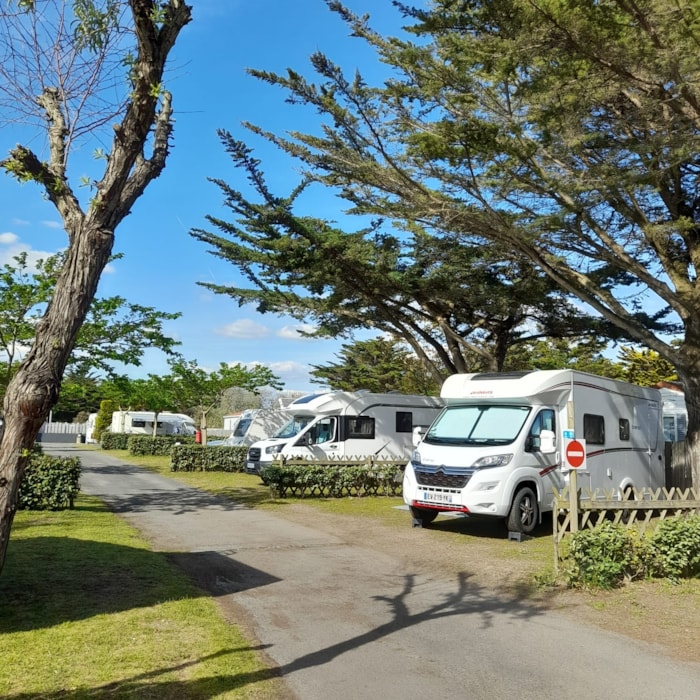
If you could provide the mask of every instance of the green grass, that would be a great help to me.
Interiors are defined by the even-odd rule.
[[[222,619],[213,600],[200,592],[160,553],[152,552],[137,532],[103,507],[99,501],[81,495],[74,510],[59,512],[20,511],[15,518],[5,565],[0,578],[0,695],[4,700],[104,698],[279,698],[281,683],[237,629]]]

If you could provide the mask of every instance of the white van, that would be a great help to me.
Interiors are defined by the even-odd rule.
[[[110,432],[115,433],[154,435],[155,412],[149,411],[128,411],[113,411]],[[194,435],[196,431],[195,421],[188,415],[162,411],[157,413],[156,435]]]
[[[569,469],[563,453],[568,443],[576,438],[583,446],[577,484],[580,489],[613,489],[621,499],[629,488],[658,488],[664,486],[664,441],[660,391],[572,370],[543,371],[451,375],[444,383],[440,394],[447,405],[418,444],[404,473],[403,496],[412,513],[414,527],[431,523],[440,512],[456,512],[470,515],[505,518],[509,531],[531,533],[544,513],[553,508],[553,490],[567,486]]]
[[[396,393],[378,394],[365,391],[355,392],[332,391],[319,394],[311,394],[297,399],[284,408],[289,421],[271,438],[254,443],[248,450],[246,472],[257,473],[279,456],[325,459],[331,458],[362,459],[372,455],[389,459],[408,459],[412,446],[414,429],[418,427],[427,428],[445,404],[440,398]]]

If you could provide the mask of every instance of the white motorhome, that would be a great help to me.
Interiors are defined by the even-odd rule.
[[[228,437],[220,441],[208,441],[208,445],[233,446],[249,446],[256,442],[272,436],[289,421],[289,414],[282,409],[248,409],[241,413],[233,431]]]
[[[688,419],[684,391],[680,385],[666,385],[658,387],[661,394],[663,409],[664,437],[667,442],[681,442],[685,440],[687,432]]]
[[[254,443],[248,450],[246,472],[257,473],[279,456],[325,459],[332,458],[363,459],[369,456],[400,459],[410,456],[413,432],[416,427],[427,428],[445,404],[440,398],[396,393],[378,394],[365,391],[355,392],[334,391],[318,394],[310,394],[297,399],[284,408],[287,422],[272,438]]]
[[[120,433],[154,435],[154,427],[155,413],[147,411],[128,411],[113,411],[110,432],[115,433]],[[190,417],[184,414],[165,412],[158,412],[156,435],[194,435],[196,431],[195,421]]]
[[[664,486],[664,442],[660,392],[656,390],[572,370],[468,374],[451,375],[444,383],[440,394],[447,405],[418,444],[404,473],[403,496],[412,513],[414,527],[431,523],[440,512],[456,512],[471,515],[505,518],[509,531],[531,533],[544,512],[553,510],[553,489],[563,489],[568,483],[569,466],[578,466],[565,459],[568,444],[575,439],[582,444],[577,472],[578,489],[614,489],[617,498],[623,498],[628,488],[658,488]]]

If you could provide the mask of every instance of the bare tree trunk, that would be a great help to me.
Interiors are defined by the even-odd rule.
[[[686,407],[688,414],[688,425],[686,439],[686,454],[690,462],[693,487],[700,492],[700,374],[696,371],[684,371],[680,368],[676,368],[684,387]]]
[[[66,178],[68,132],[59,89],[47,87],[37,100],[46,113],[46,125],[50,148],[50,162],[42,162],[28,149],[18,145],[0,165],[8,172],[23,180],[30,180],[40,185],[61,216],[69,240],[64,267],[58,279],[51,302],[38,326],[32,347],[8,386],[4,401],[4,424],[0,439],[0,572],[4,563],[20,485],[25,473],[28,458],[37,434],[57,399],[64,370],[78,334],[94,297],[101,274],[111,254],[116,227],[129,212],[148,184],[162,172],[169,150],[169,138],[172,130],[170,93],[160,91],[166,60],[181,30],[191,19],[191,9],[181,0],[158,3],[153,0],[129,0],[137,43],[137,55],[131,69],[133,88],[121,123],[114,125],[114,138],[103,178],[96,185],[96,193],[88,211],[84,213]],[[152,156],[145,157],[145,147],[151,144]]]

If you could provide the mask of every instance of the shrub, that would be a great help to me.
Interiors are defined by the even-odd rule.
[[[104,432],[101,436],[100,442],[102,449],[109,450],[128,450],[128,440],[130,436],[124,433],[116,433]]]
[[[60,510],[73,507],[74,500],[79,492],[80,462],[78,458],[66,458],[54,457],[33,453],[30,457],[25,474],[19,490],[18,508],[25,510]]]
[[[638,578],[645,573],[645,557],[641,553],[645,546],[639,544],[634,532],[619,524],[605,522],[596,528],[573,533],[569,541],[567,578],[570,585],[577,587],[594,587],[608,589],[618,586],[624,582]]]
[[[650,548],[654,556],[653,561],[653,573],[658,576],[665,577],[675,580],[682,578],[689,578],[700,575],[700,515],[688,515],[690,516],[666,519],[661,522],[651,539]]]
[[[177,444],[190,443],[194,444],[194,436],[168,435],[155,437],[146,435],[130,435],[127,442],[129,452],[134,455],[151,455],[170,456],[172,448]]]
[[[247,452],[247,446],[210,446],[204,447],[198,444],[183,444],[172,447],[170,454],[171,458],[171,471],[213,471],[240,472],[244,471]]]

